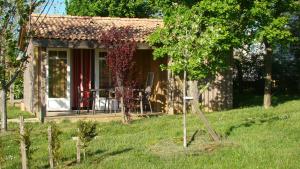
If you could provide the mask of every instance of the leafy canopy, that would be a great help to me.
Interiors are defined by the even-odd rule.
[[[164,27],[159,29],[150,36],[148,40],[151,45],[155,47],[154,54],[155,58],[169,56],[173,62],[167,67],[176,73],[180,73],[186,68],[190,78],[199,80],[214,76],[217,73],[227,68],[227,60],[233,53],[233,48],[242,48],[246,45],[254,43],[258,41],[266,41],[273,45],[285,43],[290,41],[295,38],[291,35],[289,23],[292,17],[293,12],[299,10],[299,2],[292,0],[285,1],[277,0],[226,0],[228,1],[218,0],[214,1],[208,0],[203,0],[190,8],[183,5],[176,5],[166,11],[164,18]]]
[[[153,14],[153,9],[149,1],[141,0],[117,0],[119,1],[111,0],[65,0],[66,4],[67,14],[71,15],[90,16],[113,16],[134,17],[147,17]]]
[[[23,51],[18,44],[18,42],[23,41],[23,46],[21,47],[27,46],[28,42],[31,32],[29,31],[25,32],[21,32],[21,28],[25,28],[25,25],[28,23],[30,14],[40,5],[45,1],[41,0],[33,1],[30,5],[30,1],[22,0],[12,0],[10,1],[0,0],[0,31],[1,29],[0,36],[0,81],[1,85],[0,88],[7,89],[14,81],[25,66],[23,65],[27,62],[26,52]],[[17,59],[20,54],[22,59]],[[10,78],[11,73],[15,77]]]
[[[235,12],[239,9],[237,5],[233,3],[228,3],[221,1],[217,1],[213,2],[205,0],[190,8],[180,5],[178,5],[166,12],[164,19],[164,27],[158,30],[149,37],[150,44],[156,47],[154,51],[154,55],[156,58],[168,56],[172,59],[172,63],[167,67],[177,73],[181,72],[186,68],[190,78],[195,79],[204,79],[209,76],[214,76],[217,72],[226,68],[226,58],[230,53],[233,47],[238,45],[239,42],[235,35],[231,33],[234,26],[237,25]]]
[[[136,17],[140,18],[151,17],[158,17],[162,15],[166,9],[167,9],[175,3],[182,4],[187,6],[191,6],[197,2],[196,0],[175,0],[177,1],[169,0],[66,0],[65,2],[68,16],[69,15],[92,16],[104,16],[127,17]]]
[[[278,45],[284,46],[291,42],[296,40],[295,36],[292,35],[291,29],[292,25],[291,24],[296,12],[300,10],[300,5],[298,0],[268,0],[260,1],[256,0],[253,2],[253,6],[250,11],[252,23],[249,27],[250,27],[251,33],[254,37],[254,41],[266,43],[270,45],[274,48]]]

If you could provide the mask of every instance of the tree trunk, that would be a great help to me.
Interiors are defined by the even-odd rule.
[[[5,88],[1,90],[1,107],[0,105],[1,109],[2,116],[1,123],[1,128],[3,131],[7,131],[7,91]]]
[[[184,71],[183,87],[183,146],[186,147],[187,147],[187,135],[186,120],[186,71]]]
[[[24,124],[24,120],[23,116],[20,116],[20,134],[21,138],[20,141],[20,145],[21,157],[22,169],[27,169],[28,167],[28,162],[26,150],[26,144],[24,139],[25,131]]]
[[[168,70],[168,76],[167,74],[168,81],[168,85],[167,94],[168,92],[167,101],[167,112],[168,114],[172,114],[173,116],[174,112],[174,92],[173,94],[174,90],[174,75],[172,71],[170,70]],[[169,65],[172,63],[172,59],[170,58],[168,62],[168,66]]]
[[[123,123],[125,123],[126,125],[127,121],[127,116],[125,110],[124,101],[123,96],[120,98],[121,112],[123,116]]]
[[[264,94],[264,108],[268,109],[271,105],[271,98],[272,80],[272,50],[269,44],[267,43],[265,43],[266,47],[266,55],[264,56],[265,70],[265,77]]]
[[[243,92],[243,78],[242,65],[240,61],[236,60],[235,64],[237,71],[238,88],[239,94],[242,94]]]

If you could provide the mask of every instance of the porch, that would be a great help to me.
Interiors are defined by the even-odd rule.
[[[95,103],[95,114],[92,114],[93,105],[86,102],[80,103],[77,101],[79,100],[78,87],[82,91],[96,90],[105,89],[105,90],[113,88],[114,86],[107,67],[105,57],[106,54],[105,49],[86,49],[64,48],[48,48],[34,47],[34,63],[36,63],[33,67],[40,71],[33,71],[35,79],[32,80],[36,83],[31,90],[26,90],[32,94],[30,99],[34,101],[32,105],[26,105],[26,97],[24,99],[26,110],[33,112],[38,116],[42,116],[39,112],[43,109],[47,110],[43,116],[49,118],[53,118],[57,116],[66,117],[68,116],[77,117],[76,113],[79,108],[83,111],[79,114],[83,118],[92,116],[104,118],[109,117],[120,117],[119,109],[115,109],[114,106],[109,108],[112,113],[111,115],[107,109],[107,105],[106,98],[102,96],[100,92],[96,92]],[[167,72],[160,69],[160,65],[166,63],[166,60],[153,60],[152,50],[148,49],[138,49],[136,55],[134,56],[135,68],[134,77],[136,80],[138,89],[145,89],[145,85],[148,73],[152,72],[154,76],[151,91],[150,103],[154,113],[159,113],[164,112],[165,109]],[[81,97],[86,98],[90,97],[90,94],[86,95],[84,93]],[[145,113],[150,112],[149,110],[145,110]],[[110,102],[110,106],[115,103]],[[86,113],[89,108],[90,113]],[[45,84],[45,90],[42,89]],[[45,99],[45,105],[42,104]],[[138,111],[133,112],[138,114]]]
[[[46,118],[45,116],[45,121],[58,121],[58,122],[66,120],[73,122],[75,122],[81,120],[95,121],[102,122],[118,121],[122,121],[123,116],[121,112],[111,113],[98,113],[94,114],[85,112],[79,115],[75,113],[77,112],[75,111],[72,111],[68,112],[48,112],[48,116]],[[160,116],[165,114],[166,113],[158,112],[154,112],[152,113],[147,113],[142,115],[140,114],[132,113],[130,114],[132,119],[134,120],[137,119],[147,118],[155,116]]]

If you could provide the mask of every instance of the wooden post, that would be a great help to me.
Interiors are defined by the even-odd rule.
[[[218,135],[213,129],[211,125],[207,119],[204,114],[200,109],[198,105],[197,109],[199,110],[197,110],[199,113],[200,118],[203,122],[208,131],[208,132],[213,139],[214,141],[219,142],[220,140],[219,136]]]
[[[145,114],[143,112],[143,99],[142,92],[139,92],[140,106],[141,115]]]
[[[125,110],[123,96],[120,98],[121,106],[121,111],[123,115],[123,123],[127,123],[128,122],[127,119],[125,112]]]
[[[80,144],[80,138],[78,134],[76,146],[77,150],[77,163],[80,163],[81,161],[81,149],[80,151],[81,148],[81,144],[80,146],[81,142]],[[79,130],[78,128],[78,132],[79,134]]]
[[[48,128],[48,144],[49,158],[49,164],[51,169],[55,168],[54,167],[53,151],[52,148],[52,129],[50,125]]]
[[[38,78],[39,84],[38,82],[39,95],[39,99],[40,107],[39,105],[40,117],[40,122],[43,123],[44,123],[47,110],[46,107],[46,75],[47,69],[46,71],[47,59],[47,53],[46,48],[39,48],[39,67],[39,71],[40,73]]]
[[[22,169],[28,169],[28,162],[26,150],[26,146],[24,138],[25,133],[24,124],[24,120],[23,116],[20,116],[20,134],[21,138],[20,141],[20,145],[21,157]]]
[[[185,66],[184,64],[184,69],[183,86],[183,145],[185,149],[187,146],[187,136],[186,119],[186,86],[187,70],[186,72],[187,66],[187,61],[188,53],[187,49],[185,49],[184,58]],[[187,36],[187,31],[186,34]]]

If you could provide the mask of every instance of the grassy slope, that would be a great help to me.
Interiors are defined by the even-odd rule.
[[[300,164],[300,100],[290,101],[267,110],[257,107],[239,109],[223,112],[207,114],[217,131],[223,135],[225,142],[231,142],[235,146],[224,146],[209,152],[205,152],[201,151],[195,154],[189,152],[197,146],[197,140],[202,139],[205,135],[200,134],[196,136],[195,140],[187,151],[187,155],[183,154],[181,150],[182,122],[181,116],[167,116],[157,117],[136,121],[129,125],[123,125],[117,122],[103,123],[98,123],[99,138],[93,141],[90,148],[92,156],[86,161],[79,165],[72,163],[75,159],[75,142],[70,139],[75,133],[76,124],[66,122],[59,124],[64,133],[62,137],[63,142],[62,149],[64,168],[155,168],[203,168],[212,169],[255,168],[264,169],[268,168],[273,169],[298,168]],[[33,138],[33,158],[31,161],[32,168],[43,168],[47,167],[47,143],[45,134],[41,134],[46,131],[46,127],[34,123]],[[18,145],[10,131],[9,137],[1,136],[6,145],[4,149],[7,158],[6,163],[7,168],[19,168],[19,154]],[[197,116],[188,115],[188,133],[191,137],[197,129],[203,129],[201,122]],[[16,128],[16,124],[11,124],[10,128]],[[155,149],[158,145],[159,149]]]

